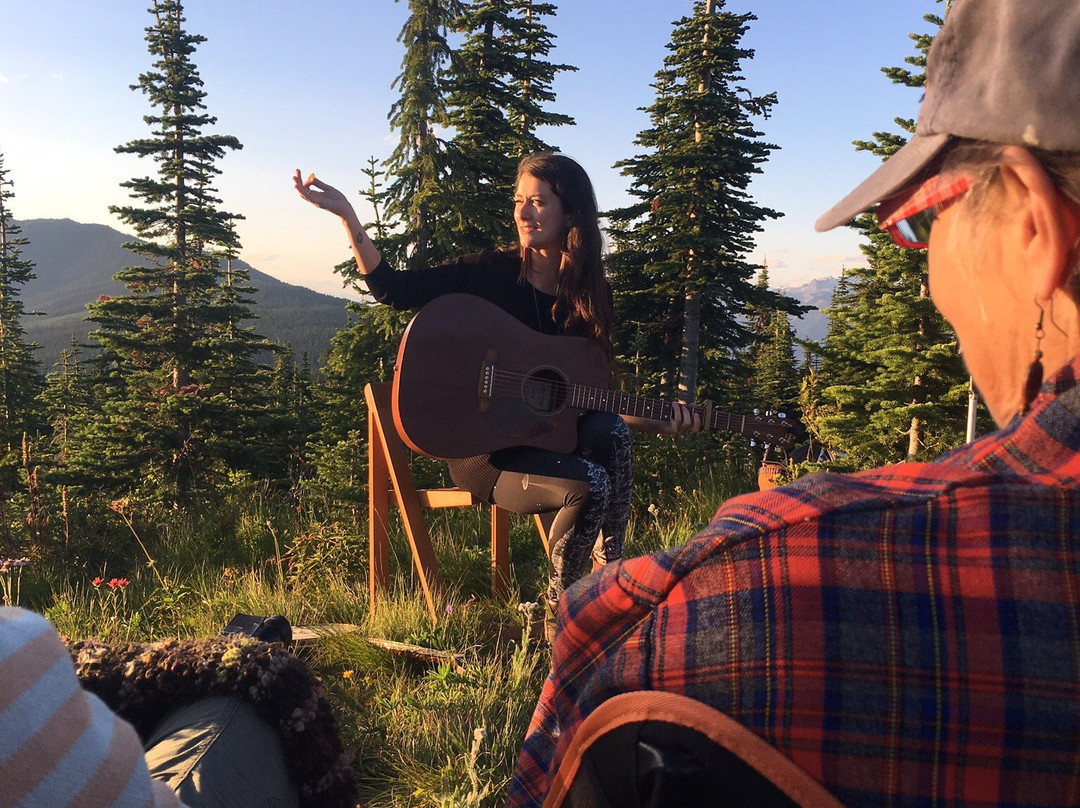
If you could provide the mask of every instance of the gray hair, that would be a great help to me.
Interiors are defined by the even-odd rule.
[[[1007,144],[961,139],[950,147],[942,160],[937,173],[965,173],[973,177],[972,184],[963,203],[971,211],[979,213],[992,212],[989,208],[988,201],[993,190],[999,186],[1001,156]],[[1053,151],[1025,146],[1040,163],[1060,191],[1072,201],[1080,205],[1080,152]],[[1074,244],[1074,259],[1077,263],[1073,266],[1068,283],[1068,292],[1073,299],[1080,303],[1080,253]]]

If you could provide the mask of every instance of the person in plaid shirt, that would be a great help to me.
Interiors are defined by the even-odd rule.
[[[876,207],[880,224],[902,247],[927,248],[933,301],[955,328],[969,368],[1000,430],[932,463],[908,463],[851,475],[815,473],[779,489],[741,496],[724,504],[706,529],[683,546],[609,566],[569,588],[561,600],[551,674],[542,691],[508,792],[511,807],[541,806],[578,726],[598,705],[621,692],[668,690],[714,706],[771,743],[848,806],[1058,806],[1080,804],[1080,493],[1080,5],[1073,0],[956,0],[929,54],[926,92],[913,139],[817,223],[825,231]]]

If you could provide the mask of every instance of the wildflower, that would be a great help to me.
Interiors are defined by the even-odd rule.
[[[355,673],[355,671],[351,669],[343,671],[342,675],[343,679],[348,680],[352,679]]]
[[[0,574],[6,574],[20,570],[29,563],[29,558],[21,558],[19,559],[0,559]]]
[[[91,583],[96,588],[101,586],[105,581],[104,577],[98,576],[93,579]]]
[[[452,604],[448,603],[445,607],[445,612],[448,616],[449,615],[453,614],[454,609]]]
[[[114,590],[119,589],[124,589],[131,582],[125,578],[112,578],[108,583],[109,588]]]

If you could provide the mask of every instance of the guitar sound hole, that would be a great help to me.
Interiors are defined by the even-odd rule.
[[[553,369],[545,368],[537,371],[525,378],[522,385],[522,398],[528,407],[537,413],[554,413],[563,407],[566,399],[567,389],[565,378]]]

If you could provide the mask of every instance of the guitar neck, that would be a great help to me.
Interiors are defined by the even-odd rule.
[[[569,404],[579,409],[608,412],[623,415],[627,415],[660,422],[668,421],[672,418],[673,404],[659,399],[608,389],[575,384],[570,384],[569,389]],[[742,432],[747,418],[713,409],[708,424],[703,423],[703,429],[712,430]],[[706,416],[706,407],[696,404],[688,405],[692,413],[698,415],[704,420]]]
[[[716,410],[709,404],[687,405],[691,413],[700,417],[703,430],[738,433],[767,444],[787,449],[794,443],[794,435],[785,417],[767,412],[764,417],[757,415],[739,415]],[[670,421],[674,404],[657,399],[598,387],[571,384],[567,386],[568,403],[580,410],[603,411],[657,421]]]

